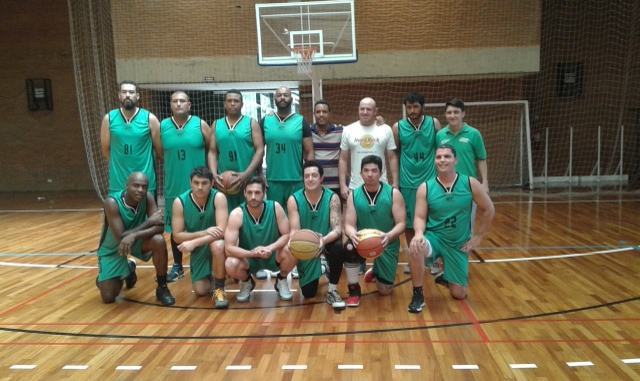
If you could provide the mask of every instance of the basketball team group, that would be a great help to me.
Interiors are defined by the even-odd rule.
[[[100,126],[101,149],[109,169],[109,193],[104,202],[105,223],[98,251],[99,274],[96,281],[103,303],[114,303],[124,287],[133,288],[137,282],[136,260],[152,261],[156,272],[156,299],[164,306],[176,304],[168,284],[184,278],[183,256],[188,256],[192,289],[196,296],[210,298],[214,309],[227,309],[230,302],[249,303],[257,280],[275,278],[274,288],[280,300],[292,300],[291,277],[296,278],[303,298],[315,298],[327,278],[326,302],[337,310],[360,305],[362,280],[375,284],[380,297],[392,295],[399,260],[400,238],[404,233],[408,247],[406,273],[410,273],[413,289],[407,311],[418,314],[426,307],[423,289],[427,272],[456,299],[465,299],[468,290],[469,256],[489,231],[495,212],[489,195],[485,145],[479,131],[464,122],[465,107],[460,98],[445,103],[446,126],[427,114],[424,95],[412,92],[403,99],[406,117],[389,127],[377,113],[376,100],[366,97],[359,102],[357,121],[344,127],[331,121],[329,103],[321,99],[314,104],[315,123],[309,125],[301,114],[292,111],[293,96],[289,87],[279,87],[274,94],[276,109],[259,121],[242,114],[243,98],[240,91],[230,90],[224,96],[225,116],[209,124],[191,113],[191,102],[185,91],[171,93],[171,116],[161,121],[147,110],[139,106],[140,92],[135,82],[123,81],[119,86],[120,107],[105,115]],[[158,208],[156,163],[162,163],[165,208]],[[239,281],[239,293],[229,299],[224,287],[228,277]],[[342,298],[338,285],[344,270],[348,291]],[[170,271],[165,233],[170,237],[173,264]],[[367,271],[366,260],[374,263]]]

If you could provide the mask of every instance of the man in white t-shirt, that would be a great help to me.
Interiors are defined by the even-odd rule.
[[[374,99],[367,97],[362,99],[359,105],[359,120],[349,125],[344,129],[340,145],[339,172],[340,190],[342,198],[346,200],[350,191],[363,184],[363,180],[359,171],[362,158],[372,154],[381,157],[383,164],[381,181],[387,182],[397,188],[399,183],[398,168],[398,159],[395,152],[396,146],[390,126],[386,124],[376,125],[377,108]],[[349,167],[351,168],[350,181],[347,187],[347,172]],[[389,176],[387,176],[386,162],[389,166]]]

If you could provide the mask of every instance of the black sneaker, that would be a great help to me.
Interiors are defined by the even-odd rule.
[[[167,282],[171,283],[183,278],[184,277],[184,273],[183,266],[180,264],[176,264],[174,263],[171,270],[170,271],[167,276]]]
[[[175,304],[175,299],[172,295],[167,285],[163,285],[165,286],[158,286],[156,289],[156,296],[162,305],[166,306],[170,306]]]
[[[125,284],[127,289],[132,289],[135,285],[137,282],[136,267],[136,263],[134,260],[130,259],[129,258],[128,263],[130,274],[125,279]]]
[[[436,275],[434,279],[435,283],[445,287],[447,287],[449,286],[449,282],[448,281],[444,279],[444,272],[439,273],[441,274]]]
[[[425,305],[424,297],[422,293],[413,293],[413,294],[411,302],[408,307],[408,312],[413,313],[418,313],[422,311]]]

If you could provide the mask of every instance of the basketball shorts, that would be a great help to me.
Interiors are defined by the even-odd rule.
[[[130,274],[127,257],[121,255],[116,252],[110,255],[98,256],[98,266],[99,270],[98,281],[100,282],[112,279],[124,279]],[[131,251],[133,256],[145,262],[149,261],[152,256],[151,252],[142,253],[142,240],[136,240]]]
[[[405,202],[406,216],[406,229],[413,229],[414,212],[415,210],[417,188],[401,188],[400,190]]]
[[[252,258],[248,259],[249,265],[249,270],[251,274],[256,274],[260,270],[265,269],[263,270],[268,270],[272,272],[276,272],[279,271],[279,265],[276,259],[276,252],[273,252],[270,258],[266,259],[258,259]]]
[[[296,191],[303,187],[303,181],[269,181],[268,184],[267,195],[267,199],[278,202],[284,209],[286,213],[287,210],[287,202],[289,197]]]
[[[382,254],[374,260],[373,270],[376,277],[380,282],[388,284],[394,284],[399,257],[399,252],[400,244],[398,239],[389,243]]]
[[[175,197],[166,197],[165,195],[165,208],[164,212],[165,232],[170,233],[172,232],[171,223],[172,225],[172,208]]]
[[[212,267],[211,252],[207,243],[206,247],[201,247],[192,252],[190,256],[190,273],[192,284],[200,280],[207,279],[211,277],[212,271]]]
[[[299,276],[299,283],[301,287],[306,285],[320,278],[322,274],[321,273],[321,261],[319,257],[309,260],[299,261],[297,265]]]
[[[435,260],[440,257],[443,259],[444,265],[444,279],[450,283],[453,283],[465,287],[468,285],[468,275],[469,267],[468,254],[459,248],[447,244],[440,239],[433,233],[427,232],[425,237],[429,242],[432,249],[432,255],[430,259]]]

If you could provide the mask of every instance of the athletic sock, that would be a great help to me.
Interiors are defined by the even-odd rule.
[[[413,287],[413,294],[423,294],[423,287],[419,286],[421,287]]]
[[[214,281],[214,288],[219,289],[224,289],[225,283],[225,278],[219,279],[215,278]]]
[[[157,282],[159,287],[167,286],[167,275],[161,275],[163,276],[157,275]]]
[[[328,286],[328,292],[333,292],[337,290],[337,284],[335,284],[329,283]]]
[[[344,266],[348,284],[354,284],[359,283],[359,270],[360,264],[358,263],[345,263]]]

